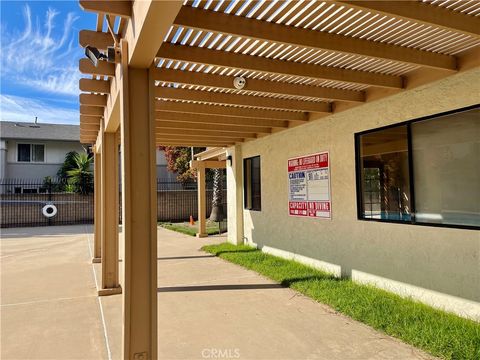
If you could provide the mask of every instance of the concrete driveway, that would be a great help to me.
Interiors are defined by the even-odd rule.
[[[339,314],[289,289],[283,288],[255,273],[206,254],[199,250],[203,244],[222,242],[224,238],[198,239],[159,228],[158,265],[158,320],[159,358],[166,359],[422,359],[431,358],[424,353]],[[57,227],[13,229],[2,230],[1,251],[1,359],[119,359],[121,354],[121,295],[97,298],[95,283],[100,277],[100,266],[90,264],[92,239],[90,226]]]

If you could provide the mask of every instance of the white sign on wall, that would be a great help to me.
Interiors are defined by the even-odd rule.
[[[289,215],[294,216],[322,218],[331,219],[330,169],[330,161],[328,151],[289,159],[288,164],[289,200]]]

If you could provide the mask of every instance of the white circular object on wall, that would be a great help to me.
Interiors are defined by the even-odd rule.
[[[49,218],[53,217],[57,214],[57,210],[58,211],[56,206],[52,204],[46,204],[42,209],[42,213],[45,217]]]
[[[235,77],[234,80],[234,87],[239,90],[244,88],[246,84],[246,79],[242,77]]]

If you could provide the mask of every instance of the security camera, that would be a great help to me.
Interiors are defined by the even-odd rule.
[[[87,45],[85,48],[85,56],[92,62],[95,67],[97,67],[98,63],[98,61],[104,59],[110,62],[114,63],[120,60],[120,50],[119,48],[111,47],[107,47],[107,54],[105,54],[101,52],[96,48],[92,46]]]
[[[99,59],[100,60],[103,59],[107,59],[108,57],[99,51],[97,48],[87,45],[85,48],[85,55],[92,63],[96,68],[98,64]]]
[[[246,84],[246,79],[242,77],[235,77],[234,80],[234,87],[239,90],[244,88]]]

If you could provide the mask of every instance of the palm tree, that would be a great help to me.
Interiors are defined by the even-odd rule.
[[[75,156],[78,155],[77,151],[71,151],[66,154],[66,155],[63,163],[58,171],[57,170],[57,175],[63,183],[67,183],[68,176],[67,172],[77,167],[76,161],[75,160]]]
[[[72,184],[75,189],[75,192],[86,195],[93,192],[93,173],[91,167],[93,161],[93,157],[89,157],[86,153],[77,154],[73,155],[74,165],[73,169],[67,171],[68,180],[68,184]]]
[[[225,216],[224,213],[222,201],[223,195],[223,169],[213,169],[213,191],[212,206],[212,210],[210,216],[211,221],[219,222],[223,220]]]

